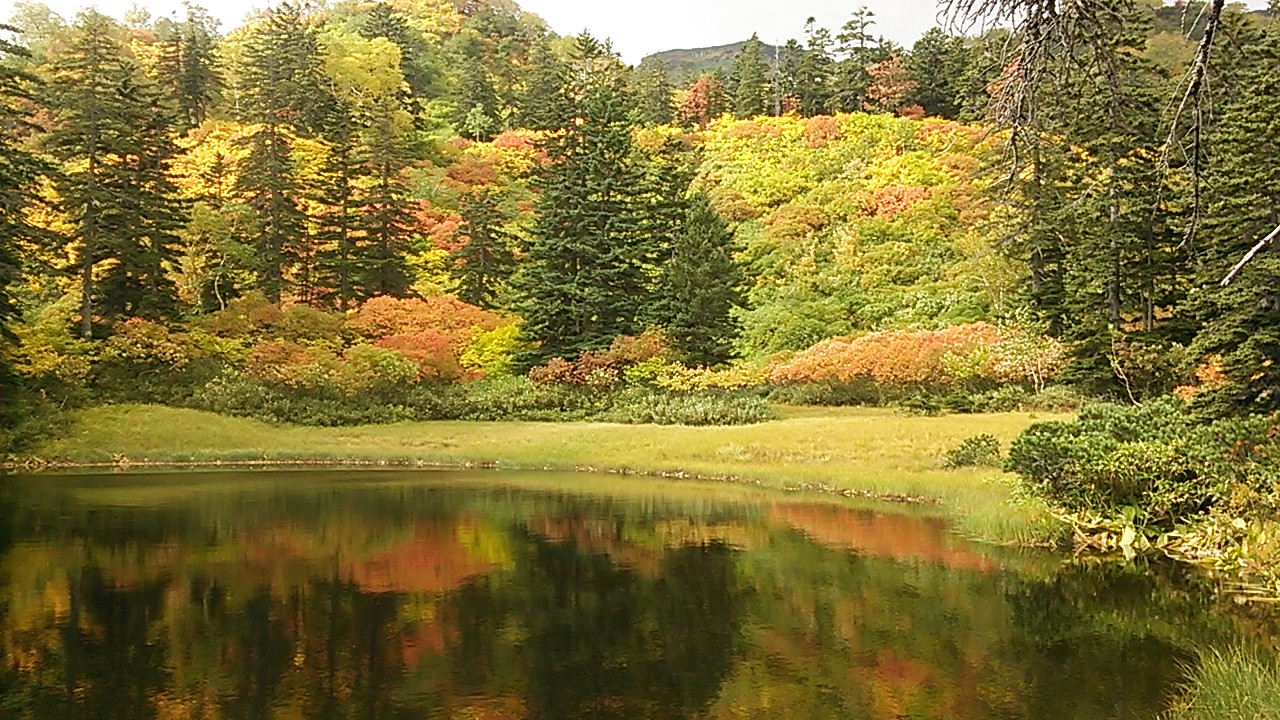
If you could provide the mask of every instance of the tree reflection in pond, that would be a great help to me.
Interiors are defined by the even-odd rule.
[[[1196,644],[1229,642],[1245,632],[1194,576],[1175,569],[1076,565],[982,548],[954,537],[936,520],[875,510],[736,495],[610,479],[614,495],[588,491],[582,480],[430,473],[424,476],[194,476],[91,480],[43,478],[12,483],[0,495],[0,717],[21,719],[458,718],[950,718],[1155,718],[1168,701]]]

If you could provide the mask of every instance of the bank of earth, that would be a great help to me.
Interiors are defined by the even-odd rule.
[[[905,416],[890,410],[779,407],[779,419],[758,425],[727,427],[628,426],[598,423],[432,422],[337,428],[287,426],[161,406],[117,405],[78,411],[64,434],[38,446],[23,463],[29,466],[76,466],[209,465],[252,462],[313,464],[370,463],[461,466],[479,465],[510,469],[570,469],[674,475],[708,479],[732,479],[778,488],[825,488],[857,495],[929,503],[954,520],[959,531],[969,536],[998,543],[1046,544],[1061,534],[1061,528],[1041,503],[1017,495],[1013,478],[991,467],[948,469],[943,462],[945,452],[973,435],[990,434],[1007,446],[1030,423],[1055,417],[1022,413],[933,417]]]

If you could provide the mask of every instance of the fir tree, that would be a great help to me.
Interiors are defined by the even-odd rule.
[[[207,119],[223,87],[222,79],[217,70],[215,53],[217,21],[209,16],[205,9],[187,3],[185,21],[180,24],[162,20],[157,26],[162,49],[158,70],[158,80],[178,109],[176,129],[182,131],[198,126]]]
[[[23,210],[33,202],[36,182],[44,172],[43,164],[30,153],[19,147],[18,140],[23,131],[32,129],[26,105],[32,101],[33,77],[11,66],[26,56],[26,52],[3,37],[2,33],[13,32],[13,28],[0,24],[0,408],[0,427],[16,419],[7,412],[17,408],[12,399],[16,384],[10,369],[14,338],[11,328],[19,313],[11,291],[20,277],[20,259],[19,244],[35,237],[35,231],[24,221]]]
[[[91,337],[95,314],[107,322],[122,316],[166,317],[177,307],[172,286],[164,272],[184,216],[167,170],[176,150],[169,138],[169,118],[163,100],[124,50],[122,30],[109,19],[93,10],[79,15],[65,52],[54,66],[48,95],[55,126],[46,139],[47,148],[65,167],[58,185],[62,206],[75,228],[74,248],[79,266],[82,302],[81,335]]]
[[[409,290],[410,280],[406,257],[412,248],[414,224],[404,172],[417,159],[412,140],[411,120],[389,102],[374,102],[370,107],[367,126],[363,132],[357,152],[367,187],[361,195],[359,225],[363,236],[360,248],[361,278],[360,283],[366,296],[388,295],[403,296]]]
[[[954,119],[958,118],[964,105],[964,77],[968,69],[970,54],[963,37],[949,35],[940,28],[932,28],[917,41],[905,59],[908,76],[915,87],[905,102],[922,106],[927,115]]]
[[[672,344],[689,364],[711,366],[726,362],[732,355],[732,343],[737,333],[737,325],[731,312],[743,303],[739,288],[741,280],[740,273],[730,256],[731,234],[722,220],[718,217],[705,193],[697,193],[690,200],[684,225],[671,249],[668,261],[663,268],[658,306],[659,320]]]
[[[763,58],[763,46],[757,34],[753,35],[735,58],[729,84],[729,89],[733,99],[733,111],[738,118],[748,118],[769,113],[768,67]]]
[[[806,45],[797,65],[796,92],[801,114],[807,116],[821,115],[832,111],[835,100],[835,63],[831,55],[832,40],[828,29],[816,26],[816,18],[809,17],[805,26],[807,38]]]
[[[578,41],[581,54],[575,86],[575,113],[579,121],[545,143],[550,161],[540,181],[538,216],[524,264],[515,281],[524,317],[523,333],[538,346],[529,359],[539,361],[605,347],[618,335],[634,334],[650,301],[651,287],[643,259],[651,253],[639,229],[639,216],[643,211],[635,194],[644,185],[631,134],[636,110],[629,94],[625,69],[606,47],[585,34]]]
[[[464,196],[460,212],[465,221],[462,230],[468,240],[450,256],[451,272],[459,284],[458,297],[466,302],[488,309],[499,307],[506,283],[517,265],[513,251],[514,240],[504,226],[509,221],[495,190],[487,188],[470,192]]]
[[[635,74],[636,92],[639,98],[642,118],[646,125],[652,126],[673,124],[676,112],[674,97],[675,91],[666,66],[660,63],[651,63],[647,65],[643,63]]]
[[[294,135],[318,135],[331,121],[335,103],[322,78],[318,40],[296,4],[285,3],[271,11],[246,42],[243,75],[245,93],[240,105],[241,121],[254,124],[256,129],[246,140],[249,152],[240,169],[237,187],[260,219],[253,240],[257,253],[259,287],[273,302],[278,302],[290,284],[290,271],[298,268],[315,253],[307,232],[307,219],[300,203],[305,193],[297,178],[292,158]]]
[[[563,61],[555,54],[546,38],[540,38],[534,42],[530,60],[529,76],[521,99],[519,116],[522,127],[538,130],[555,130],[564,126],[570,121],[570,101],[567,93],[568,69]]]
[[[1233,99],[1222,108],[1211,144],[1211,165],[1206,181],[1213,195],[1197,242],[1202,248],[1201,290],[1193,299],[1190,309],[1203,325],[1193,347],[1198,357],[1221,362],[1229,383],[1209,396],[1215,411],[1225,413],[1280,411],[1280,257],[1273,248],[1260,254],[1225,288],[1217,284],[1257,241],[1280,225],[1280,28],[1273,22],[1262,32],[1241,33],[1238,78]]]

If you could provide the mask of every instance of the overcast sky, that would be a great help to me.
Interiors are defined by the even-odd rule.
[[[516,0],[524,9],[541,15],[558,34],[573,35],[587,28],[595,35],[612,39],[615,47],[627,62],[636,63],[646,55],[668,49],[685,49],[724,44],[746,39],[755,31],[767,43],[785,42],[789,38],[802,38],[804,22],[810,16],[835,33],[847,20],[854,9],[864,4],[876,14],[874,32],[909,47],[919,36],[937,23],[937,0],[690,0]],[[270,4],[269,0],[195,0],[221,19],[223,33],[239,26],[247,11]],[[107,14],[118,17],[135,4],[135,0],[44,0],[46,4],[68,19],[85,6],[92,5]],[[181,10],[181,0],[136,0],[155,15],[162,16]],[[16,0],[0,0],[0,18],[9,18]],[[1250,7],[1265,7],[1265,0],[1248,0]]]
[[[763,41],[771,43],[802,37],[804,21],[812,15],[822,25],[835,31],[849,19],[851,11],[863,3],[875,13],[877,25],[872,30],[907,46],[935,23],[936,0],[802,0],[644,0],[640,2],[611,0],[517,0],[521,7],[542,16],[559,35],[574,35],[587,28],[596,36],[612,38],[615,47],[628,62],[636,63],[645,55],[664,50],[725,44],[745,39],[757,31]],[[238,26],[248,11],[271,3],[265,0],[196,0],[222,21],[223,33]],[[119,18],[136,0],[46,0],[45,4],[68,19],[84,7],[92,5],[104,13]],[[182,0],[137,0],[138,4],[159,17],[180,11]],[[9,18],[17,0],[0,0],[0,18]]]

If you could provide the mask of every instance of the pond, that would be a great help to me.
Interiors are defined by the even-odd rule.
[[[945,718],[949,720],[1156,718],[1172,699],[1198,646],[1227,644],[1266,630],[1210,592],[1203,578],[1176,567],[1135,567],[984,547],[953,536],[942,521],[910,508],[847,505],[816,497],[608,476],[397,471],[373,472],[220,473],[0,479],[0,715],[16,719],[499,718]]]

